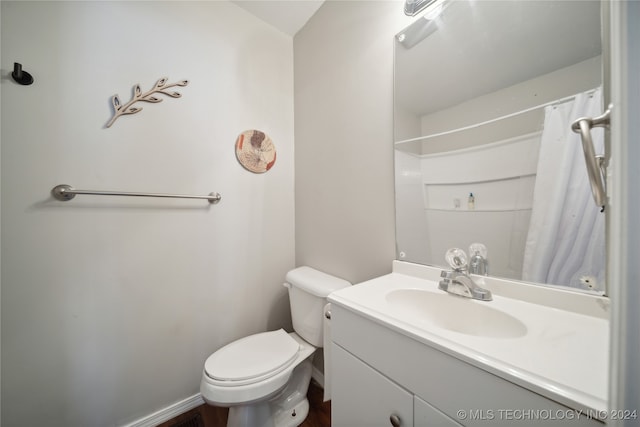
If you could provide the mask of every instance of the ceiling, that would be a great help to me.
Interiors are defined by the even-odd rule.
[[[287,34],[294,36],[307,22],[311,17],[319,8],[323,4],[324,0],[232,0],[232,2],[267,23]]]
[[[396,50],[396,99],[406,112],[410,111],[419,116],[434,112],[594,57],[601,53],[600,28],[600,3],[595,1],[451,1],[445,11],[435,20],[418,19],[413,27],[423,24],[425,39],[407,49],[399,46]]]
[[[601,51],[599,26],[600,20],[600,2],[584,1],[516,1],[502,2],[450,1],[446,11],[426,29],[430,33],[436,29],[425,41],[406,50],[400,48],[396,50],[396,97],[403,100],[404,107],[421,115],[448,107],[467,100],[598,55]],[[293,37],[321,7],[325,0],[230,0],[235,4],[265,22]],[[419,17],[413,26],[427,21]]]

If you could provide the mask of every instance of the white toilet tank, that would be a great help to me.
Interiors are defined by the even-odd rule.
[[[327,302],[326,298],[331,292],[352,285],[347,281],[306,266],[291,270],[287,273],[285,286],[289,289],[289,295],[293,326],[296,333],[306,341],[316,347],[323,347],[323,309]]]

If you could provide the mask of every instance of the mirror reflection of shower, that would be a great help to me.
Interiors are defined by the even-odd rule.
[[[592,1],[552,2],[478,2],[450,1],[431,34],[409,47],[397,37],[409,33],[410,27],[396,37],[395,68],[396,236],[400,259],[442,267],[446,250],[451,247],[466,247],[478,241],[486,246],[493,276],[602,292],[604,288],[604,217],[592,203],[584,205],[577,189],[581,170],[586,177],[584,159],[574,163],[573,147],[580,151],[580,143],[570,129],[571,118],[592,108],[602,112],[600,20],[600,5]],[[468,209],[467,197],[474,194],[474,209]],[[568,171],[568,176],[552,175],[557,169]],[[549,133],[557,127],[562,130],[562,135]],[[556,142],[556,146],[547,142],[549,134]],[[584,197],[591,197],[588,187]]]

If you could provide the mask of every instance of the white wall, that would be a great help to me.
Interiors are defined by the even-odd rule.
[[[296,263],[310,265],[346,279],[354,283],[390,272],[391,262],[395,257],[393,165],[393,36],[407,24],[401,1],[330,1],[325,3],[294,38],[295,92],[296,182]]]
[[[282,284],[286,271],[294,266],[293,40],[228,2],[2,2],[2,426],[118,426],[197,393],[203,362],[208,355],[226,343],[246,334],[290,325],[288,300]],[[140,114],[120,117],[110,129],[103,128],[111,116],[110,97],[117,93],[125,103],[130,99],[132,86],[138,82],[145,91],[164,75],[172,82],[189,78],[189,85],[178,89],[183,98],[143,105]],[[277,164],[267,173],[259,176],[246,171],[235,161],[234,144],[237,134],[248,128],[259,128],[271,136],[278,151]],[[81,196],[70,202],[53,201],[49,193],[53,186],[63,183],[89,189],[204,194],[214,191],[222,193],[222,203],[210,207],[205,201],[117,198]],[[16,60],[36,77],[33,86],[18,86],[8,76]]]

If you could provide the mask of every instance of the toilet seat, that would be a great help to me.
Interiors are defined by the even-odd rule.
[[[279,373],[286,369],[297,359],[300,348],[300,344],[282,329],[256,334],[238,340],[223,347],[211,355],[205,362],[204,370],[210,382],[219,386],[238,386],[251,384],[262,381]]]
[[[255,369],[252,373],[241,369],[240,374],[229,375],[230,371],[218,370],[221,363],[216,362],[220,355],[213,357],[217,352],[222,352],[222,348],[212,355],[206,360],[201,381],[201,394],[204,400],[209,404],[226,407],[249,404],[267,399],[276,394],[286,385],[296,367],[309,358],[314,352],[316,348],[305,341],[295,333],[284,333],[288,339],[284,339],[281,331],[267,332],[264,340],[250,336],[229,344],[233,349],[237,345],[243,350],[244,344],[237,344],[246,340],[250,342],[238,357],[248,357],[248,353],[252,355],[261,363],[266,354],[277,350],[276,342],[280,342],[282,346],[279,350],[289,347],[289,351],[294,348],[294,355],[292,359],[284,356],[284,361],[263,364],[266,369]],[[229,378],[235,376],[243,379],[214,379],[213,375],[220,378]],[[256,349],[266,345],[266,353]],[[233,359],[233,366],[237,366],[239,362]],[[226,358],[226,349],[222,354]],[[295,343],[292,347],[290,339]]]

